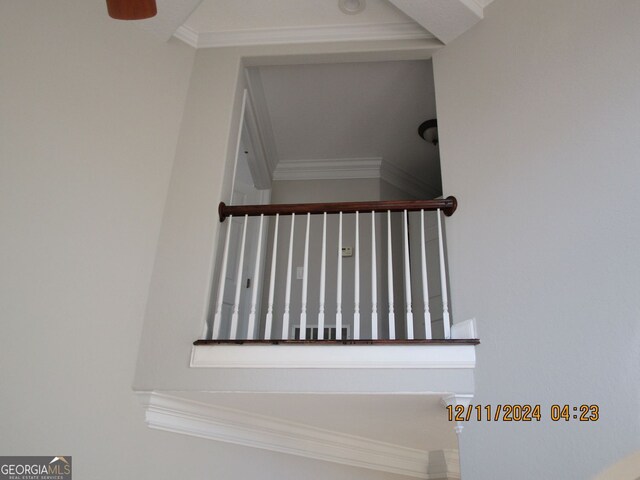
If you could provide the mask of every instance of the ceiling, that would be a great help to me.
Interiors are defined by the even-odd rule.
[[[418,126],[426,120],[436,117],[435,93],[431,60],[414,61],[375,62],[258,67],[258,75],[253,74],[252,95],[264,95],[265,117],[260,119],[268,134],[272,135],[276,160],[275,178],[282,167],[293,163],[300,166],[322,163],[349,162],[357,164],[361,159],[382,159],[382,171],[393,169],[419,186],[417,193],[407,186],[404,190],[422,198],[437,196],[441,193],[438,148],[420,138],[417,132]],[[402,184],[388,180],[402,189]]]
[[[338,8],[338,0],[199,0],[157,0],[159,14],[154,18],[137,22],[141,27],[152,31],[162,38],[167,39],[174,35],[197,48],[236,45],[313,42],[324,41],[422,39],[436,38],[443,44],[447,44],[483,18],[484,8],[493,0],[363,0],[365,8],[357,14],[346,14]]]
[[[183,25],[198,32],[210,31],[214,32],[242,30],[335,25],[351,25],[413,22],[409,17],[385,0],[367,0],[365,9],[361,13],[353,15],[344,14],[339,8],[337,0],[319,0],[312,1],[290,0],[204,0]]]

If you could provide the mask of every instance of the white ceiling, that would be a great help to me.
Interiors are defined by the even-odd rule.
[[[138,23],[167,40],[172,34],[197,48],[236,45],[365,40],[431,39],[435,37],[446,44],[461,34],[483,18],[483,8],[493,0],[365,0],[365,9],[357,14],[346,14],[339,9],[337,0],[158,0],[158,16]]]
[[[417,133],[418,126],[424,121],[436,117],[436,111],[432,64],[430,60],[415,61],[330,64],[259,67],[259,74],[276,150],[277,160],[281,162],[343,159],[382,158],[384,164],[391,164],[430,187],[430,194],[439,194],[440,177],[438,149],[420,138]]]
[[[453,424],[447,420],[447,413],[439,395],[352,395],[330,394],[315,395],[310,394],[238,393],[181,392],[179,396],[196,401],[307,425],[332,431],[361,437],[425,451],[434,451],[444,449],[457,449],[457,440]]]
[[[410,18],[385,0],[367,0],[364,11],[355,15],[344,14],[339,8],[337,0],[314,0],[310,1],[292,0],[204,0],[184,24],[197,32],[214,32],[311,26],[346,25],[393,23],[413,22]]]

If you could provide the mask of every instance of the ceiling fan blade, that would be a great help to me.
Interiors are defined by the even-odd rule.
[[[154,17],[157,13],[157,9],[155,0],[106,0],[109,16],[115,19],[122,20],[139,20]]]

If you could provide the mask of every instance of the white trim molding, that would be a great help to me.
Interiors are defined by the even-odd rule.
[[[185,25],[180,26],[175,33],[175,37],[195,48],[207,48],[236,46],[290,44],[353,41],[417,40],[435,40],[435,36],[428,32],[415,22],[353,25],[310,26],[300,27],[288,27],[219,31],[211,31],[197,32]]]
[[[201,4],[203,0],[156,0],[158,14],[151,18],[143,20],[137,20],[134,22],[138,27],[150,32],[163,41],[168,41],[196,9]]]
[[[451,338],[456,339],[475,339],[479,338],[477,327],[476,319],[474,318],[461,322],[455,323],[451,325]]]
[[[188,45],[194,48],[199,48],[199,34],[194,30],[190,28],[185,25],[182,25],[177,28],[173,34],[174,37],[182,41]]]
[[[193,345],[190,366],[195,367],[213,368],[302,369],[306,368],[321,369],[474,369],[476,361],[474,345],[397,345],[284,345],[252,345],[217,344],[213,345]]]
[[[459,462],[457,450],[442,450],[430,452],[319,428],[282,419],[181,398],[178,391],[170,394],[153,391],[136,393],[145,410],[145,421],[150,428],[251,447],[357,467],[430,480],[459,479]]]
[[[457,394],[455,393],[442,397],[442,402],[445,407],[453,406],[451,407],[461,406],[465,409],[469,408],[471,400],[474,395],[470,393],[464,394]],[[461,433],[464,427],[463,422],[456,421],[456,425],[454,428],[456,433],[459,434]]]
[[[321,159],[293,160],[280,160],[275,169],[273,175],[273,180],[318,180],[351,179],[380,178],[382,158],[378,157],[371,157],[369,158],[343,158]]]
[[[415,21],[445,44],[449,43],[469,29],[484,17],[483,6],[475,0],[389,0],[393,5]],[[482,3],[491,3],[485,1]]]
[[[348,179],[365,179],[378,178],[408,193],[416,198],[433,198],[441,194],[439,186],[426,182],[411,175],[401,168],[379,157],[368,157],[366,158],[337,158],[290,160],[280,160],[273,172],[273,180],[325,180]]]

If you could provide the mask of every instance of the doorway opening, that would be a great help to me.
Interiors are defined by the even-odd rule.
[[[417,132],[424,120],[436,118],[435,92],[432,61],[421,60],[314,64],[245,67],[246,86],[244,108],[231,200],[233,205],[321,203],[326,202],[431,199],[442,196],[438,146],[425,141]],[[275,269],[273,293],[262,286],[270,283],[268,266],[273,258],[286,259],[288,245],[281,240],[290,230],[292,218],[280,218],[279,226],[281,243],[274,250],[275,226],[273,220],[265,217],[260,239],[258,219],[249,219],[244,237],[246,248],[241,248],[244,227],[242,219],[232,219],[229,256],[222,306],[222,317],[237,317],[239,331],[247,332],[247,338],[260,338],[266,327],[281,333],[284,311],[301,312],[304,271],[304,226],[301,222],[295,230],[296,245],[291,254],[295,278],[288,282],[287,262],[280,260]],[[382,216],[375,227],[379,240],[376,247],[377,262],[359,264],[360,276],[370,278],[374,267],[381,279],[376,293],[362,288],[362,305],[376,303],[381,312],[397,311],[396,328],[401,339],[405,328],[401,312],[405,311],[403,248],[403,213],[392,213],[389,224]],[[416,322],[417,339],[431,331],[435,339],[445,336],[438,252],[438,238],[435,214],[427,215],[425,245],[429,268],[428,307],[432,312],[430,326]],[[354,309],[354,282],[343,282],[342,305],[336,305],[335,295],[328,293],[325,305],[319,297],[320,257],[311,257],[307,267],[309,297],[305,309],[310,312]],[[410,269],[416,280],[413,287],[413,311],[423,311],[425,303],[419,290],[420,261],[418,249],[421,239],[419,211],[408,214]],[[343,245],[352,253],[341,260],[344,278],[354,279],[354,217],[347,215],[344,220]],[[311,218],[311,251],[320,251],[321,218]],[[328,251],[337,249],[338,218],[328,220]],[[293,318],[282,338],[299,336],[300,322]],[[326,265],[326,278],[335,279],[338,267],[333,258]],[[365,241],[359,246],[361,258],[371,258],[372,246]],[[382,325],[381,338],[387,338],[392,328]],[[388,249],[396,259],[392,266],[386,260]],[[391,306],[387,293],[390,284],[395,302]],[[269,312],[274,320],[274,325],[264,325]],[[310,321],[305,327],[318,330],[318,325]],[[354,326],[348,323],[344,327],[352,331]],[[328,286],[335,289],[335,280]]]

